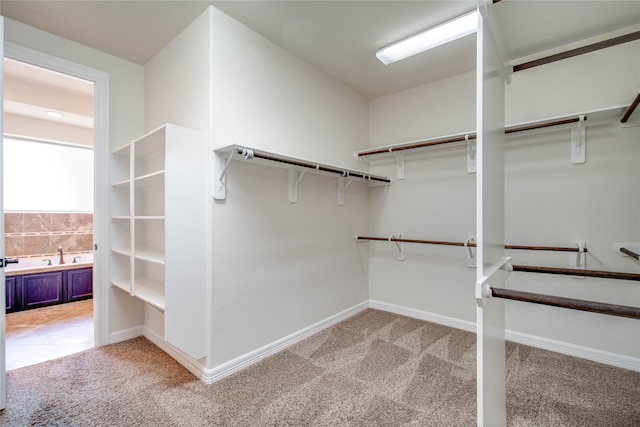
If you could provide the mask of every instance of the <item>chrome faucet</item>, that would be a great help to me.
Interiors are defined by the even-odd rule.
[[[60,265],[65,264],[65,262],[63,256],[63,250],[61,246],[58,247],[58,252],[60,255],[59,263]]]

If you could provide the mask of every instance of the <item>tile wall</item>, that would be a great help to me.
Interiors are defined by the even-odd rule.
[[[58,246],[62,246],[64,254],[93,251],[93,214],[89,213],[5,212],[4,216],[5,228],[5,257],[30,257],[56,255]]]

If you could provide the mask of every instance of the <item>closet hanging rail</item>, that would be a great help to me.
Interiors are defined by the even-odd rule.
[[[626,123],[640,103],[640,92],[635,98],[634,100],[627,110],[624,115],[621,119],[621,123]]]
[[[639,254],[624,247],[623,247],[619,249],[620,251],[621,252],[634,258],[638,260],[640,260],[640,254]]]
[[[517,265],[513,265],[513,271],[564,275],[577,276],[592,277],[623,280],[640,281],[640,274],[630,273],[593,270],[587,270],[577,269],[561,268],[537,266]]]
[[[367,240],[376,241],[401,242],[410,243],[456,246],[465,247],[463,246],[476,247],[477,243],[471,243],[442,241],[428,240],[387,237],[355,236],[355,239],[363,241]],[[580,248],[576,247],[564,247],[542,246],[516,245],[505,245],[505,249],[520,250],[549,251],[576,252],[580,252]],[[583,248],[582,252],[587,252],[587,248]]]
[[[521,291],[502,288],[495,288],[491,287],[491,294],[493,297],[512,300],[540,304],[577,310],[623,317],[635,319],[640,319],[640,308],[636,307],[582,300]]]
[[[636,31],[631,33],[589,45],[545,57],[513,66],[513,72],[516,72],[561,60],[588,53],[602,49],[633,41],[640,39],[640,31]]]

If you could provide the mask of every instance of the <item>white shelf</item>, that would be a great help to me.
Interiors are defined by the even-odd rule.
[[[137,278],[133,284],[134,294],[137,297],[159,309],[164,311],[165,307],[165,302],[164,283],[150,278]]]
[[[112,176],[115,183],[112,187],[110,232],[112,251],[110,272],[112,285],[157,308],[164,311],[164,340],[196,359],[206,356],[206,241],[207,203],[206,185],[208,162],[206,133],[167,124],[135,140],[114,152],[112,158]],[[198,280],[183,281],[187,273]],[[165,301],[169,301],[171,309],[165,311]]]
[[[111,250],[113,254],[115,254],[120,255],[125,257],[129,257],[131,256],[131,252],[129,248],[112,248]]]
[[[142,247],[144,248],[136,248],[134,256],[135,259],[154,263],[164,265],[165,261],[164,251],[160,249],[150,248]]]

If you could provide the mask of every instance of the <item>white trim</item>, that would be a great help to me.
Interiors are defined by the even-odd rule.
[[[108,344],[113,344],[124,341],[144,336],[144,331],[142,326],[137,326],[135,327],[119,331],[109,334],[108,340],[109,338]]]
[[[510,330],[505,330],[505,336],[507,340],[537,348],[543,349],[596,362],[630,370],[640,372],[640,358],[605,351],[541,337]],[[406,316],[476,333],[476,323],[453,318],[415,309],[374,300],[369,300],[369,307],[371,308]]]
[[[447,326],[471,332],[476,333],[476,326],[475,322],[468,321],[432,313],[397,305],[375,300],[369,300],[369,308],[385,311],[430,322]]]
[[[202,380],[208,384],[218,381],[289,347],[315,334],[355,315],[369,307],[368,301],[365,301],[303,329],[243,355],[210,369],[205,369],[204,373],[206,377]]]
[[[166,342],[162,336],[148,327],[144,327],[142,335],[174,359],[203,382],[208,383],[204,366],[195,359],[180,351]]]
[[[108,178],[109,143],[109,73],[12,43],[6,42],[4,46],[4,56],[93,82],[95,90],[94,101],[94,241],[100,250],[94,253],[93,281],[94,285],[94,322],[95,346],[110,344],[109,327],[109,288],[107,275],[109,264],[106,248],[108,248],[108,226],[107,215],[109,203]]]

